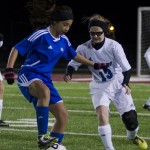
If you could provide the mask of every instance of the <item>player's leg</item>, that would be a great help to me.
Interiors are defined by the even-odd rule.
[[[126,128],[127,134],[128,139],[131,139],[132,140],[134,144],[138,145],[140,149],[147,149],[147,145],[146,141],[142,139],[137,135],[139,128],[138,120],[137,116],[137,112],[136,112],[132,97],[131,95],[127,95],[125,92],[124,88],[121,88],[116,97],[116,100],[114,102],[115,105],[118,110],[120,115],[121,115],[123,123],[124,123]]]
[[[3,102],[4,89],[3,80],[1,73],[0,74],[0,126],[9,126],[9,124],[3,121],[2,118]]]
[[[143,108],[149,110],[150,112],[150,97],[143,106]]]
[[[28,101],[33,103],[36,112],[37,126],[38,132],[38,136],[37,140],[39,148],[47,148],[49,147],[57,141],[57,139],[55,138],[51,138],[47,132],[48,126],[49,110],[50,92],[49,88],[43,83],[41,79],[38,79],[36,75],[31,73],[29,74],[24,73],[20,73],[18,76],[18,86],[20,90],[24,96]]]
[[[112,131],[111,127],[109,123],[109,112],[108,107],[101,105],[103,106],[100,106],[96,108],[96,112],[98,117],[98,132],[106,149],[107,150],[114,150],[114,147],[112,141]]]
[[[54,86],[52,82],[46,82],[47,87],[49,88],[51,92],[50,95],[49,109],[50,113],[52,113],[55,118],[56,119],[54,124],[49,135],[50,135],[51,138],[56,138],[57,140],[52,146],[52,147],[56,147],[58,146],[62,148],[62,147],[64,148],[65,147],[61,145],[62,139],[63,141],[64,133],[65,129],[68,122],[68,113],[64,105],[64,103],[60,95],[57,90]]]
[[[106,93],[105,89],[110,89],[106,87],[109,87],[108,83],[100,85],[99,83],[90,83],[90,92],[94,108],[95,108],[97,114],[98,120],[98,132],[102,140],[104,147],[105,145],[106,150],[114,150],[114,147],[112,141],[112,130],[109,121],[109,110],[110,100],[108,99],[108,95]]]
[[[135,110],[131,110],[127,112],[126,112],[122,115],[122,119],[126,127],[127,133],[127,137],[131,140],[132,140],[134,144],[138,145],[140,149],[145,150],[143,149],[147,149],[148,146],[147,145],[146,141],[138,136],[137,134],[139,129],[138,127],[137,112]]]
[[[52,138],[47,134],[48,126],[49,110],[50,93],[50,89],[40,80],[36,80],[30,84],[29,87],[29,92],[32,96],[37,98],[36,114],[37,123],[38,133],[38,144],[39,148],[47,148],[54,144],[57,140],[57,138]]]
[[[150,69],[150,46],[144,55],[146,61]],[[150,97],[145,104],[143,106],[144,109],[150,110]]]
[[[55,104],[50,105],[50,109],[51,113],[55,116],[56,120],[51,130],[50,135],[52,137],[56,137],[58,138],[58,142],[56,143],[61,144],[62,141],[64,136],[65,129],[67,125],[68,121],[68,113],[64,105],[63,101],[61,101]]]

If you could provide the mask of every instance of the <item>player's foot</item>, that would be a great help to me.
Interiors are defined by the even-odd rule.
[[[46,134],[42,136],[38,141],[38,147],[41,149],[45,149],[45,150],[49,148],[51,146],[59,140],[55,137],[51,137],[50,135]]]
[[[149,110],[150,112],[150,97],[143,106],[143,108]]]
[[[149,105],[145,103],[143,106],[143,108],[149,110],[150,112],[150,105]]]
[[[147,150],[148,146],[145,140],[142,139],[138,136],[137,136],[133,139],[133,143],[137,145],[141,150]]]
[[[46,150],[59,150],[57,149],[62,150],[67,150],[63,145],[56,143],[54,144]]]
[[[10,125],[2,120],[0,120],[0,126],[6,127],[4,126],[8,126]]]

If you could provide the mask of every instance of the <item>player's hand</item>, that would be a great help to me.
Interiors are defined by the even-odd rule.
[[[131,94],[131,90],[129,86],[125,84],[122,86],[125,88],[125,92],[128,96],[129,95]]]
[[[69,82],[72,78],[69,74],[65,74],[64,76],[64,80],[65,82]]]
[[[109,63],[95,63],[94,65],[94,69],[97,70],[102,69],[106,70],[109,66]]]
[[[0,33],[0,47],[2,47],[3,43],[3,34]]]
[[[4,75],[5,79],[5,81],[6,79],[8,84],[13,84],[15,79],[15,73],[13,69],[14,68],[6,68]]]

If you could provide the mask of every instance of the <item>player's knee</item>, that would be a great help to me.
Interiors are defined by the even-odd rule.
[[[64,121],[65,119],[65,122],[68,122],[68,113],[66,109],[62,114],[63,116],[62,117]]]
[[[68,122],[68,111],[64,109],[65,110],[58,112],[60,113],[55,114],[56,119],[58,123],[65,126]]]
[[[137,112],[134,110],[130,110],[129,112],[125,112],[122,116],[122,119],[127,129],[127,130],[132,131],[133,131],[138,127]]]

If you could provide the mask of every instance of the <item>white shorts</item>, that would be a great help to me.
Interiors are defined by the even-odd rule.
[[[112,80],[108,82],[102,83],[100,83],[92,81],[89,86],[90,90],[90,92],[92,99],[93,105],[95,109],[99,106],[103,105],[109,108],[110,103],[112,100],[114,104],[118,111],[120,115],[124,114],[124,112],[127,112],[131,110],[135,110],[135,105],[134,107],[133,99],[131,95],[127,95],[125,92],[125,88],[122,86],[123,76],[121,75],[116,77]]]
[[[3,81],[3,78],[1,72],[0,73],[0,81]]]

